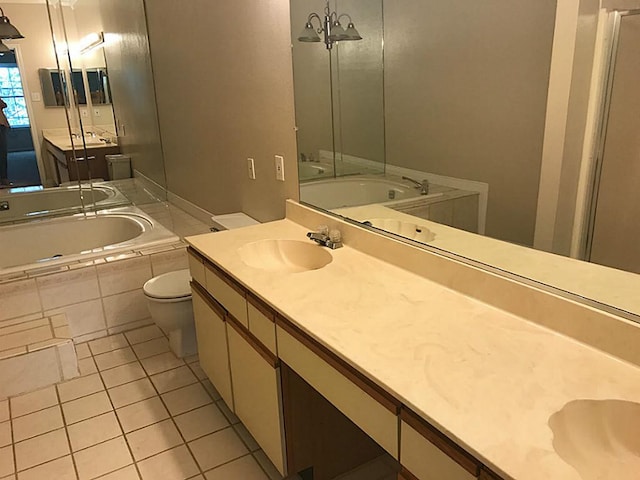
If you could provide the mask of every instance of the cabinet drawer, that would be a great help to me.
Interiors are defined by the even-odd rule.
[[[200,364],[202,368],[229,408],[233,409],[233,397],[229,364],[228,344],[224,314],[221,307],[215,304],[198,284],[192,282],[192,298]]]
[[[397,459],[398,455],[398,416],[388,409],[289,333],[278,324],[276,328],[279,357],[301,377],[388,452]]]
[[[206,290],[236,319],[248,329],[248,319],[246,299],[246,295],[243,289],[224,274],[212,265],[205,265]]]
[[[201,285],[206,285],[205,272],[204,259],[191,248],[188,248],[188,263],[190,271],[191,277]]]
[[[275,355],[277,355],[275,320],[275,313],[267,306],[262,303],[259,299],[255,298],[252,294],[247,293],[247,300],[249,331],[267,348]]]
[[[286,475],[285,468],[284,427],[282,413],[280,381],[280,369],[267,362],[263,357],[244,337],[241,332],[241,327],[230,321],[227,323],[228,331],[231,373],[233,385],[235,406],[235,412],[266,454],[282,475]]]
[[[477,478],[480,473],[481,465],[476,459],[423,420],[413,413],[403,409],[401,414],[400,435],[400,463],[420,480],[439,480],[444,478],[452,480],[469,480]]]

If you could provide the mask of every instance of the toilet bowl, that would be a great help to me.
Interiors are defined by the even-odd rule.
[[[148,280],[142,287],[147,300],[148,309],[156,325],[169,335],[170,349],[180,358],[196,354],[197,348],[190,284],[190,274],[188,269],[163,274]]]

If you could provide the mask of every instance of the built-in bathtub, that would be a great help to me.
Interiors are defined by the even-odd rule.
[[[28,273],[34,270],[83,262],[100,257],[112,256],[120,252],[152,247],[164,243],[176,243],[179,238],[156,222],[142,211],[133,206],[109,210],[4,226],[0,227],[0,276],[18,271]]]
[[[186,245],[174,234],[157,223],[145,213],[133,206],[114,209],[64,217],[43,219],[0,227],[0,370],[0,399],[46,386],[75,376],[82,367],[75,354],[74,344],[136,328],[152,323],[141,286],[149,279],[166,272],[187,268]],[[36,383],[26,381],[33,378]]]
[[[51,188],[31,187],[7,189],[0,192],[0,224],[20,222],[37,218],[56,216],[70,215],[84,211],[90,211],[111,208],[131,203],[116,187],[103,183],[91,185],[82,185],[82,189],[77,185]]]
[[[162,273],[187,268],[186,245],[174,234],[157,223],[142,211],[134,207],[123,207],[110,210],[4,226],[0,227],[0,330],[6,325],[16,325],[25,321],[62,314],[66,315],[71,337],[76,342],[84,341],[133,328],[151,322],[142,290],[145,281]]]
[[[443,194],[438,192],[427,195],[421,195],[419,190],[407,182],[392,177],[382,176],[377,177],[369,176],[351,176],[345,177],[300,183],[300,197],[301,201],[329,210],[340,208],[364,205],[385,203],[420,198],[425,199],[439,197]]]

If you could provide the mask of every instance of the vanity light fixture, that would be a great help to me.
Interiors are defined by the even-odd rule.
[[[11,49],[0,40],[0,56],[2,56],[7,53],[11,52]]]
[[[20,33],[16,27],[12,25],[8,17],[4,15],[3,9],[0,6],[0,39],[20,39],[25,37]]]
[[[324,34],[324,42],[328,50],[332,49],[334,43],[340,41],[350,41],[361,40],[362,38],[356,29],[349,14],[339,14],[335,11],[331,11],[328,0],[322,17],[316,12],[309,14],[306,24],[301,34],[297,40],[301,42],[319,42],[323,41],[318,34]],[[348,23],[346,31],[342,26],[339,20],[344,17],[348,18]],[[317,28],[313,25],[313,20],[317,20],[319,25]]]
[[[94,32],[82,38],[79,42],[79,50],[81,55],[86,54],[104,45],[104,33],[102,32],[98,33]]]

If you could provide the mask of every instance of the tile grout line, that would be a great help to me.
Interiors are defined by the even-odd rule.
[[[182,441],[198,470],[199,474],[204,476],[204,473],[201,467],[189,445],[184,436],[180,430],[175,420],[173,415],[162,397],[160,393],[151,379],[146,369],[140,360],[137,353],[134,349],[134,354],[138,360],[140,362],[145,373],[164,408],[165,408],[174,427],[178,433]],[[133,350],[132,345],[128,337],[125,336],[126,341],[127,341]],[[169,341],[168,336],[161,330],[167,342]],[[163,452],[159,452],[147,458],[150,458]],[[170,449],[176,448],[175,446],[165,451],[172,450]],[[185,365],[187,364],[181,359]],[[181,366],[175,368],[180,368],[182,365]],[[128,444],[128,438],[127,441]]]
[[[69,455],[71,458],[75,474],[77,479],[80,478],[74,455],[73,456],[73,451],[70,439],[67,422],[66,423],[66,418],[62,404],[60,395],[58,390],[57,383],[54,387],[55,392],[58,403],[58,407],[60,410],[63,422],[63,427],[65,431],[65,435],[67,439],[67,442],[69,450]]]
[[[14,478],[17,478],[17,456],[15,447],[16,443],[15,440],[15,436],[13,427],[13,423],[12,408],[10,398],[7,398],[7,408],[9,412],[9,425],[11,432],[11,444],[13,459],[13,466],[14,464],[13,472]]]
[[[114,404],[108,392],[108,390],[103,378],[100,374],[100,370],[98,368],[98,376],[103,386],[105,393],[112,408],[113,415],[115,417],[121,432],[121,435],[129,453],[135,469],[139,478],[142,478],[141,472],[140,472],[132,450],[130,446],[120,419],[118,415]],[[120,467],[114,471],[104,473],[101,477],[106,475],[117,471],[128,466],[127,464],[125,467]],[[93,360],[95,361],[94,355],[89,347]],[[110,439],[106,441],[114,440]],[[96,367],[97,369],[97,362]]]
[[[167,353],[168,352],[164,352],[146,357],[141,359],[138,354],[133,348],[134,345],[138,345],[152,341],[161,338],[167,339],[166,334],[161,336],[133,344],[125,334],[127,332],[121,332],[115,335],[123,335],[127,346],[112,349],[108,351],[102,352],[99,355],[112,352],[124,348],[131,348],[137,360],[103,370],[96,367],[96,372],[80,376],[77,379],[90,377],[97,374],[101,384],[105,393],[106,393],[112,409],[110,412],[104,412],[68,425],[65,417],[60,395],[57,388],[58,384],[53,386],[56,390],[57,405],[61,412],[63,417],[65,432],[76,475],[79,477],[75,461],[74,452],[71,447],[70,438],[68,430],[69,426],[113,412],[120,428],[121,435],[78,450],[78,452],[105,443],[121,436],[125,442],[130,453],[133,464],[138,474],[141,475],[138,466],[138,462],[133,455],[128,439],[117,414],[117,410],[109,394],[109,390],[102,376],[102,372],[111,370],[126,365],[137,363],[140,365],[144,373],[144,377],[111,387],[111,389],[130,384],[144,379],[148,380],[157,396],[169,414],[169,418],[176,429],[184,445],[186,446],[200,473],[195,476],[204,475],[205,471],[201,468],[194,454],[184,436],[178,427],[175,418],[178,416],[186,414],[208,405],[214,405],[222,414],[228,423],[225,427],[219,429],[205,434],[190,440],[192,442],[221,431],[231,427],[232,431],[239,437],[242,443],[247,449],[246,454],[223,463],[211,469],[206,470],[206,472],[210,472],[227,464],[250,455],[269,479],[270,477],[260,461],[254,456],[259,449],[254,452],[251,447],[239,433],[237,429],[238,421],[233,423],[235,419],[230,418],[220,406],[223,401],[221,398],[216,399],[212,392],[205,386],[205,382],[209,382],[208,377],[200,378],[193,368],[200,361],[194,358],[190,363],[184,359],[180,359],[182,363],[181,365],[150,375],[147,370],[142,364],[142,360]],[[211,402],[180,413],[176,415],[173,415],[162,397],[162,395],[196,384],[200,385],[205,391]],[[161,393],[153,382],[151,376],[158,375],[185,367],[194,375],[195,382],[168,390]],[[95,365],[95,355],[89,346],[89,341],[81,343],[86,343],[89,355],[82,359],[92,359]],[[140,460],[142,461],[153,457],[177,447],[175,446],[168,449],[156,452],[152,455]],[[130,433],[161,423],[168,419],[164,419],[131,431]],[[101,392],[94,392],[89,394],[75,398],[63,403],[68,403],[77,400],[93,395]],[[15,452],[15,443],[12,443],[14,458],[14,469],[17,475],[17,460]],[[51,408],[51,406],[17,417],[19,418]],[[127,467],[125,466],[101,475],[103,476],[108,475],[116,471]],[[145,400],[142,400],[118,408],[123,408]],[[27,470],[42,465],[42,464],[32,466]],[[15,437],[12,428],[12,442]],[[54,459],[44,463],[56,460],[58,459]],[[51,432],[44,432],[39,435]],[[10,412],[10,420],[12,416]]]

